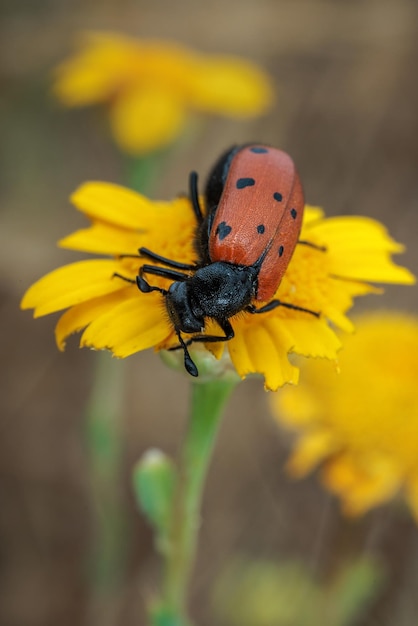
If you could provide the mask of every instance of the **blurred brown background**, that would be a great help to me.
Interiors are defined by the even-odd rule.
[[[298,165],[309,203],[322,205],[329,214],[364,214],[384,221],[395,238],[409,246],[401,262],[417,272],[418,124],[418,6],[415,0],[212,0],[206,3],[187,0],[84,0],[2,0],[0,36],[1,90],[0,108],[1,144],[0,320],[1,336],[0,543],[0,623],[5,626],[72,626],[109,623],[126,626],[144,624],[144,601],[158,581],[158,565],[147,524],[135,511],[130,485],[130,471],[135,460],[151,445],[175,454],[183,432],[189,381],[167,370],[153,353],[135,355],[126,362],[127,386],[122,428],[127,440],[121,493],[134,534],[123,591],[97,606],[91,597],[85,573],[85,554],[96,532],[83,437],[83,413],[89,391],[96,354],[78,350],[76,338],[61,355],[54,345],[52,317],[32,321],[29,313],[17,310],[20,297],[30,283],[56,266],[75,260],[76,254],[56,249],[54,241],[85,223],[69,205],[67,197],[82,180],[95,179],[126,183],[126,167],[106,131],[106,118],[96,110],[63,111],[48,95],[50,68],[71,51],[74,34],[85,29],[115,30],[139,36],[177,39],[202,51],[241,54],[265,65],[278,84],[278,102],[274,111],[261,120],[247,122],[213,119],[204,122],[197,139],[184,141],[158,184],[155,197],[168,198],[186,189],[188,172],[194,167],[204,175],[218,154],[231,143],[251,140],[264,141],[290,151]],[[289,434],[280,433],[269,417],[266,396],[258,380],[243,383],[234,395],[222,427],[205,495],[201,543],[192,592],[192,612],[201,626],[214,626],[209,590],[230,558],[241,553],[253,558],[302,559],[318,577],[325,577],[350,555],[375,554],[388,566],[387,584],[377,600],[372,603],[359,626],[414,626],[418,612],[418,531],[408,513],[385,508],[352,523],[341,518],[336,501],[323,490],[315,477],[293,484],[282,471],[290,444]],[[417,311],[417,289],[388,287],[384,298],[369,297],[355,309],[380,306]]]

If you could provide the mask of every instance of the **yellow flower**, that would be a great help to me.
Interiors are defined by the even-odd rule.
[[[293,475],[302,476],[322,462],[322,475],[327,487],[340,496],[346,514],[359,515],[391,498],[402,488],[418,522],[418,394],[417,383],[418,361],[418,317],[394,312],[375,312],[358,317],[356,333],[345,339],[339,362],[340,374],[331,372],[324,363],[307,363],[297,394],[288,387],[272,399],[273,409],[281,422],[297,430],[299,437],[288,467]]]
[[[76,232],[59,242],[63,247],[107,256],[109,258],[80,261],[55,270],[30,287],[22,300],[22,309],[35,308],[35,317],[66,309],[56,328],[56,340],[60,349],[64,348],[66,338],[72,333],[83,330],[80,345],[98,349],[110,349],[117,357],[126,357],[138,351],[153,347],[157,350],[178,346],[178,339],[166,310],[164,295],[158,292],[142,293],[137,286],[117,277],[115,273],[134,281],[140,267],[150,259],[121,255],[137,255],[139,247],[145,247],[164,257],[188,264],[197,262],[194,240],[196,221],[189,199],[182,197],[169,202],[154,202],[137,193],[116,185],[100,182],[91,182],[83,185],[72,195],[72,201],[92,222],[90,227]],[[378,291],[363,281],[411,284],[414,279],[407,269],[395,266],[389,255],[402,251],[402,246],[394,242],[379,223],[363,217],[345,217],[325,219],[320,208],[306,207],[301,238],[319,246],[326,246],[326,251],[307,245],[298,245],[275,297],[282,301],[320,313],[319,317],[284,307],[278,307],[269,312],[257,315],[242,312],[230,319],[236,336],[226,344],[237,373],[243,378],[252,373],[264,375],[266,388],[274,390],[287,382],[297,383],[299,369],[288,360],[289,353],[334,359],[341,344],[328,322],[349,331],[353,326],[345,314],[352,304],[353,297]],[[164,277],[151,276],[150,284],[167,289],[173,281]],[[205,344],[219,359],[222,355],[226,343]],[[216,324],[209,320],[205,329],[207,334],[220,334]]]
[[[121,35],[109,33],[87,33],[80,44],[78,53],[57,67],[53,90],[58,99],[68,106],[81,106],[103,103],[109,104],[110,123],[115,138],[122,149],[133,154],[142,154],[168,145],[180,134],[191,110],[237,117],[248,117],[264,113],[273,102],[273,90],[269,77],[255,64],[236,57],[199,54],[176,43],[148,40],[137,40]]]

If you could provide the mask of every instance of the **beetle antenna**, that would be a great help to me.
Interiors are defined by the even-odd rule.
[[[194,377],[198,377],[198,370],[194,362],[191,357],[186,344],[181,336],[180,332],[176,328],[176,333],[180,344],[183,350],[184,354],[184,365],[187,372]]]
[[[253,263],[252,267],[253,267],[257,270],[257,274],[260,271],[262,264],[271,248],[273,243],[273,239],[272,239],[263,251],[257,260]]]

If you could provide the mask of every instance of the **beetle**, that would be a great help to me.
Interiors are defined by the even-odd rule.
[[[167,311],[180,344],[173,349],[183,349],[185,369],[193,376],[198,376],[198,370],[189,353],[188,346],[195,342],[218,342],[231,340],[235,334],[229,318],[243,311],[254,314],[264,313],[281,306],[320,316],[317,312],[272,298],[278,288],[298,242],[303,218],[304,198],[301,182],[292,158],[283,151],[261,144],[247,144],[233,147],[223,154],[211,171],[204,191],[205,211],[201,209],[198,193],[198,177],[196,172],[191,172],[189,182],[191,203],[197,221],[195,247],[198,257],[197,264],[186,264],[163,257],[144,247],[139,249],[139,255],[166,267],[144,263],[135,281],[140,291],[146,293],[158,290],[164,297]],[[158,275],[173,281],[167,290],[150,284],[144,275]],[[206,319],[214,319],[224,335],[204,335]],[[182,333],[194,335],[185,341]],[[256,302],[264,303],[257,308]]]

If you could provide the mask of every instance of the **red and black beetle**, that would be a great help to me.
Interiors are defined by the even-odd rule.
[[[197,264],[186,264],[165,258],[146,248],[140,248],[139,254],[168,267],[144,264],[135,282],[142,293],[157,291],[164,295],[166,307],[179,341],[179,348],[183,349],[185,368],[193,377],[199,374],[186,346],[194,342],[211,342],[228,341],[234,337],[234,331],[229,319],[238,313],[244,311],[255,314],[268,312],[280,305],[316,315],[320,314],[273,298],[289,263],[299,238],[303,218],[304,200],[302,186],[293,161],[285,152],[264,145],[252,144],[231,148],[219,159],[212,170],[205,189],[205,212],[201,209],[198,197],[196,172],[190,174],[190,196],[197,222],[196,241],[198,260]],[[151,274],[164,277],[173,281],[168,290],[152,285],[143,277]],[[206,319],[216,320],[224,335],[204,335]],[[181,333],[195,334],[185,341]],[[256,301],[266,304],[256,308]]]

